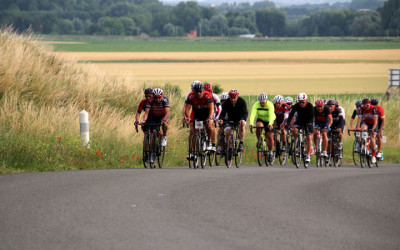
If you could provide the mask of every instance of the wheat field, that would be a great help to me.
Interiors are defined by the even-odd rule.
[[[120,75],[131,76],[134,80],[131,84],[138,85],[148,82],[155,84],[169,82],[177,85],[185,91],[189,91],[190,83],[194,80],[207,81],[221,85],[224,90],[237,88],[243,95],[255,95],[261,91],[271,94],[295,94],[299,92],[306,92],[312,94],[329,93],[333,94],[348,93],[384,93],[388,85],[388,73],[390,68],[400,68],[400,50],[394,49],[392,50],[374,50],[312,51],[294,51],[246,52],[163,52],[120,53],[98,52],[94,53],[68,52],[57,52],[59,56],[75,60],[103,62],[88,64],[92,67],[98,68],[100,72],[105,72]],[[89,67],[85,63],[83,67]]]

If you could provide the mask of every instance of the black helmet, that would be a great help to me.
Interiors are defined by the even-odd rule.
[[[331,99],[327,101],[326,105],[336,105],[336,101],[332,99]]]
[[[379,100],[375,98],[372,98],[371,101],[372,106],[373,105],[377,105],[379,102]]]
[[[371,103],[371,99],[369,98],[365,98],[362,100],[362,104],[370,104]]]
[[[355,104],[357,108],[358,107],[361,107],[362,105],[362,101],[361,100],[357,100]]]
[[[153,94],[153,89],[151,88],[147,88],[144,90],[144,94]]]
[[[204,89],[204,85],[202,83],[198,82],[199,83],[195,83],[193,86],[193,91],[196,92],[202,92]]]

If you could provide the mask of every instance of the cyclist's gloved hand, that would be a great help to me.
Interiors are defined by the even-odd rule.
[[[139,121],[135,121],[134,125],[135,123],[135,126],[137,126],[139,125]]]
[[[280,129],[285,129],[285,124],[282,123],[280,127],[282,128]]]
[[[327,127],[328,132],[331,131],[331,127]]]

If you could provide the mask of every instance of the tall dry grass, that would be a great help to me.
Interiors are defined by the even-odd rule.
[[[134,116],[138,103],[143,97],[143,85],[137,86],[131,77],[110,75],[90,67],[83,70],[81,66],[74,61],[67,61],[58,57],[35,36],[31,34],[17,34],[9,27],[2,27],[0,31],[0,104],[0,172],[71,169],[120,167],[132,167],[141,166],[141,161],[136,159],[141,156],[141,147],[142,135],[134,131]],[[90,117],[91,151],[80,146],[79,123],[79,112],[84,109],[89,112]],[[180,96],[179,89],[169,85],[159,87],[164,88],[172,106],[178,105]],[[170,145],[179,144],[178,126],[170,126]],[[179,109],[172,109],[172,124],[178,124],[177,118]]]

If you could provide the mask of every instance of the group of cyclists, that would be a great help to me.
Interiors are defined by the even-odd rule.
[[[345,126],[345,111],[339,104],[337,100],[325,100],[320,98],[316,99],[314,104],[309,101],[306,93],[299,93],[294,104],[293,98],[289,96],[285,98],[281,95],[276,95],[271,103],[266,93],[260,93],[251,109],[249,121],[249,130],[256,128],[257,140],[263,132],[266,138],[269,156],[273,157],[274,143],[274,133],[279,131],[282,151],[289,150],[290,145],[285,145],[290,134],[295,138],[301,128],[306,138],[306,155],[304,159],[306,163],[310,163],[310,157],[314,152],[313,142],[316,143],[317,135],[322,139],[322,151],[321,156],[327,156],[328,138],[329,131],[336,131],[339,135],[339,149],[342,149],[342,139]],[[243,151],[246,126],[246,122],[249,116],[246,101],[239,96],[238,90],[234,89],[223,93],[219,96],[213,93],[212,84],[193,81],[191,85],[191,91],[187,94],[182,112],[184,124],[188,124],[191,133],[195,133],[193,121],[195,120],[204,122],[208,140],[206,144],[206,150],[213,152],[223,150],[216,147],[216,141],[223,129],[228,136],[232,127],[228,124],[237,123],[239,143],[237,147],[238,151]],[[371,137],[372,163],[376,163],[376,157],[380,158],[382,154],[382,135],[385,124],[385,117],[383,108],[378,105],[378,99],[365,98],[355,102],[356,107],[352,113],[349,130],[368,130]],[[135,126],[142,125],[143,132],[149,129],[146,124],[160,124],[162,128],[162,138],[161,143],[164,148],[167,144],[167,133],[170,107],[168,98],[163,95],[163,91],[159,88],[152,89],[148,88],[144,90],[145,98],[139,104],[136,115]],[[189,153],[186,159],[190,160],[194,156]],[[140,121],[142,111],[146,112]],[[377,144],[377,153],[375,149],[375,137]],[[357,117],[356,125],[353,124]]]

